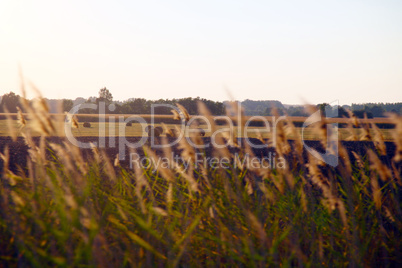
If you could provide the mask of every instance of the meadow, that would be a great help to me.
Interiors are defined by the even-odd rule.
[[[402,215],[401,204],[402,118],[394,115],[387,119],[395,125],[394,129],[383,131],[372,125],[345,119],[349,126],[342,131],[343,139],[358,141],[365,140],[372,144],[364,153],[347,151],[339,141],[337,145],[339,162],[335,167],[305,152],[299,130],[290,119],[276,125],[276,155],[286,160],[282,168],[266,168],[263,161],[236,163],[240,159],[254,159],[253,151],[247,143],[238,146],[233,138],[216,135],[219,141],[233,139],[229,147],[214,147],[209,150],[195,149],[185,138],[179,141],[180,157],[191,164],[187,167],[171,157],[171,148],[167,146],[159,153],[146,145],[141,149],[145,152],[147,164],[141,168],[128,169],[121,166],[118,158],[111,158],[100,148],[93,147],[90,157],[84,156],[82,150],[68,142],[57,144],[47,141],[45,136],[59,136],[64,130],[49,114],[46,105],[39,99],[35,109],[27,107],[28,116],[19,113],[17,121],[11,118],[0,123],[1,135],[22,136],[29,149],[28,165],[15,172],[8,170],[10,150],[6,147],[1,154],[3,168],[0,186],[0,264],[4,266],[119,267],[179,266],[192,267],[220,266],[241,267],[346,267],[398,267],[402,262]],[[328,134],[323,120],[312,127],[308,135],[326,146]],[[81,122],[72,122],[75,135],[97,136],[99,127],[95,122],[90,129],[83,128]],[[195,154],[229,160],[224,165],[206,166],[195,161]],[[209,120],[213,132],[219,129],[203,103],[199,103],[199,113]],[[392,155],[386,154],[385,140],[393,141],[396,149]],[[137,125],[126,129],[128,135],[145,135]],[[195,135],[189,135],[194,144],[202,145],[205,138]],[[169,160],[170,166],[155,165],[162,156]],[[34,142],[33,136],[41,136],[40,143]],[[273,136],[267,136],[264,142],[272,141]],[[243,120],[237,126],[244,127]],[[167,141],[162,134],[162,143]],[[294,141],[289,145],[288,137]]]

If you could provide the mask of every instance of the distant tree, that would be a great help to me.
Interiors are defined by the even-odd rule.
[[[72,109],[73,105],[73,101],[69,99],[63,99],[63,111],[66,112],[70,111]]]
[[[269,116],[273,114],[271,114],[272,112],[272,108],[270,107],[266,107],[264,113],[264,115]]]
[[[309,115],[305,112],[305,108],[302,106],[291,106],[287,109],[287,113],[291,116],[307,116]]]
[[[205,99],[201,99],[197,98],[196,100],[195,98],[195,107],[198,107],[197,104],[198,101],[202,101],[207,107],[211,113],[211,114],[216,115],[221,115],[225,114],[225,107],[223,103],[221,102],[217,102]]]
[[[343,117],[348,117],[349,115],[347,111],[344,107],[338,107],[338,117],[342,118]]]
[[[14,113],[17,112],[17,107],[20,107],[20,96],[15,94],[14,92],[9,92],[11,93],[5,94],[3,95],[1,99],[1,105],[0,103],[1,112],[5,112],[6,108],[8,111],[8,112]]]
[[[349,117],[349,115],[347,111],[346,110],[345,106],[342,106],[336,105],[334,106],[325,108],[327,109],[327,113],[326,116],[331,117],[339,117],[337,118]],[[332,109],[329,109],[330,108]]]
[[[88,103],[96,103],[98,100],[98,98],[94,96],[89,97],[85,102]]]
[[[370,113],[375,117],[383,117],[385,116],[385,112],[400,111],[402,107],[402,102],[399,102],[395,103],[372,103],[356,104],[352,104],[352,111],[356,111],[363,110],[369,114]]]
[[[278,101],[268,100],[258,100],[258,101],[246,99],[247,100],[245,100],[241,102],[242,108],[243,108],[246,115],[270,115],[272,112],[272,108],[276,108],[279,114],[282,115],[285,110],[285,108],[282,103]]]
[[[76,98],[73,102],[73,106],[79,105],[85,103],[86,101],[87,100],[81,97]]]
[[[171,114],[170,108],[165,106],[157,106],[153,108],[153,112],[156,114]],[[149,105],[149,107],[152,107],[152,104],[166,104],[175,105],[175,103],[166,99],[167,100],[161,99],[159,99],[159,100],[151,102]],[[151,110],[148,111],[151,112]]]
[[[99,94],[98,101],[102,101],[111,102],[113,101],[113,97],[109,90],[105,87],[99,90]]]
[[[139,98],[135,100],[133,104],[134,105],[133,109],[133,113],[138,114],[142,114],[146,113],[149,109],[149,104],[148,104],[146,99],[140,98]]]
[[[326,116],[326,108],[327,110],[332,108],[330,106],[328,103],[320,103],[322,104],[318,104],[317,107],[321,112],[322,117],[323,116]]]
[[[371,108],[370,110],[374,118],[375,117],[384,117],[384,113],[386,112],[383,106],[377,105],[376,105],[372,107]]]
[[[352,110],[352,106],[348,105],[344,105],[341,107],[345,110]]]
[[[118,103],[113,103],[114,105],[114,109],[113,111],[111,110],[106,113],[117,114],[122,114],[124,113],[123,106]]]
[[[367,112],[364,110],[355,110],[357,111],[353,111],[356,116],[356,117],[360,118],[364,118],[366,114],[367,118],[373,118],[373,114],[371,112]]]

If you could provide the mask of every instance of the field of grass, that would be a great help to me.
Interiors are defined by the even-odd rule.
[[[211,266],[246,267],[347,267],[398,267],[402,262],[402,187],[402,118],[392,117],[396,127],[388,132],[397,149],[394,157],[384,154],[384,139],[381,131],[374,128],[370,135],[362,128],[358,136],[363,136],[374,144],[376,149],[360,154],[354,152],[353,157],[339,144],[339,163],[335,168],[310,155],[308,159],[302,156],[302,146],[298,131],[290,122],[277,124],[277,138],[276,157],[284,160],[285,165],[265,166],[267,160],[253,162],[253,151],[245,144],[240,148],[215,148],[210,153],[192,148],[184,138],[180,142],[180,155],[189,165],[171,158],[170,148],[165,148],[163,154],[171,165],[157,165],[162,156],[145,146],[147,165],[131,169],[121,168],[118,159],[109,159],[103,150],[94,149],[92,156],[84,159],[80,149],[70,144],[46,144],[43,138],[38,146],[32,141],[28,125],[19,130],[30,148],[28,164],[15,174],[8,169],[10,151],[6,148],[2,153],[3,171],[0,183],[0,266],[14,267],[21,266],[45,267],[50,266],[75,267],[207,267]],[[57,135],[57,125],[48,114],[42,111],[32,110],[33,125],[39,126],[37,135]],[[196,152],[207,158],[213,155],[218,159],[228,159],[224,166],[206,165],[195,161]],[[326,142],[322,124],[310,131],[322,144]],[[93,129],[76,128],[78,135],[90,135],[98,133],[95,123]],[[0,123],[1,135],[6,135],[17,122],[10,121],[7,125]],[[292,134],[296,145],[291,149],[285,135],[285,130]],[[205,107],[200,104],[200,114],[211,117]],[[135,125],[130,133],[134,135],[141,133]],[[198,136],[191,136],[195,143],[204,142]],[[356,135],[355,129],[346,130]]]

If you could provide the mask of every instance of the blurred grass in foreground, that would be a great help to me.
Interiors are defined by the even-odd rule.
[[[98,266],[102,267],[143,266],[233,266],[384,266],[396,266],[401,263],[402,219],[401,202],[402,119],[393,117],[396,127],[392,132],[397,149],[394,157],[385,156],[382,132],[358,133],[352,128],[347,129],[351,134],[371,140],[376,147],[363,155],[354,154],[352,159],[339,143],[339,165],[334,168],[312,157],[307,160],[302,156],[301,140],[291,121],[278,124],[276,154],[287,160],[285,169],[272,169],[247,165],[234,167],[233,162],[226,168],[208,168],[193,162],[196,151],[184,139],[180,142],[181,156],[193,164],[185,171],[180,163],[167,167],[153,167],[131,170],[121,168],[117,159],[113,162],[104,152],[94,148],[91,159],[83,159],[81,151],[70,144],[46,144],[44,138],[38,146],[32,140],[29,129],[22,127],[20,131],[30,148],[27,168],[21,166],[21,172],[15,174],[8,170],[8,148],[2,154],[4,168],[0,183],[0,264],[7,266]],[[30,110],[36,130],[40,135],[57,135],[58,123],[53,121],[40,102],[37,108]],[[235,138],[231,136],[233,148],[214,148],[213,154],[218,157],[228,157],[234,161],[233,149],[243,158],[254,156],[247,144],[240,148],[236,147]],[[315,130],[322,143],[327,141],[321,124]],[[284,133],[292,133],[296,146],[291,150]],[[158,156],[150,148],[144,147],[148,158],[157,160]],[[212,117],[201,102],[198,111],[208,118]],[[194,135],[193,141],[199,145],[204,141]],[[166,147],[164,153],[168,158],[171,150]]]

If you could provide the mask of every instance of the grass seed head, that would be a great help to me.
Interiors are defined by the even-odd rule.
[[[21,107],[17,107],[18,113],[18,122],[21,127],[25,127],[27,123],[25,118],[20,108]]]
[[[372,123],[371,126],[374,132],[373,140],[375,145],[377,149],[381,155],[386,155],[386,147],[384,141],[384,137],[380,130],[376,125],[377,124]]]
[[[173,115],[173,119],[176,120],[180,120],[181,119],[179,113],[174,109],[171,110],[171,111]]]
[[[186,121],[186,122],[190,120],[190,117],[186,108],[180,104],[178,103],[176,103],[176,104],[183,116],[185,121]]]

